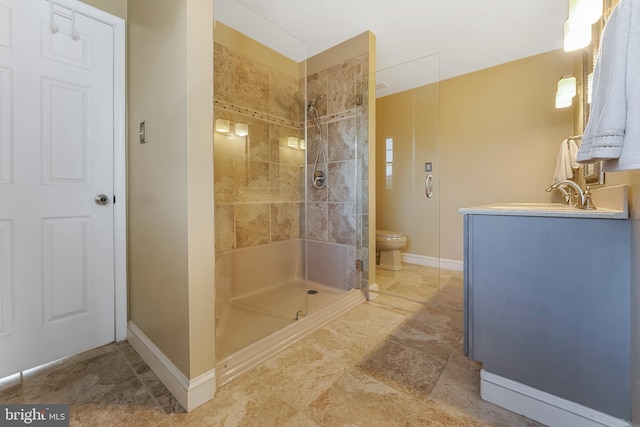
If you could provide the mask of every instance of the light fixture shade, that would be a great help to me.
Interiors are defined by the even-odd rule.
[[[573,98],[576,94],[576,78],[572,76],[565,76],[559,80],[557,84],[556,100],[555,104],[556,108],[562,108],[571,107]]]
[[[247,136],[249,133],[248,129],[248,125],[243,123],[236,123],[235,126],[235,134],[238,136]]]
[[[290,148],[297,149],[298,149],[298,138],[293,136],[289,136],[287,139],[287,144]]]
[[[591,36],[592,32],[590,24],[580,27],[572,27],[568,19],[564,25],[564,50],[568,52],[580,49],[588,46],[591,41]]]
[[[555,108],[559,109],[569,107],[573,104],[572,103],[573,98],[569,96],[560,96],[556,93]]]
[[[306,140],[304,139],[300,139],[299,142],[299,148],[303,150],[307,149],[306,148]]]
[[[602,17],[603,11],[603,0],[570,0],[569,5],[569,24],[571,28],[589,26],[597,21]]]
[[[230,124],[229,120],[223,119],[216,119],[215,124],[215,131],[223,133],[228,133],[230,130]]]
[[[557,87],[557,91],[559,95],[564,96],[568,96],[572,97],[576,95],[577,92],[576,87],[576,83],[577,81],[575,77],[571,76],[563,76],[558,82]]]
[[[594,73],[592,72],[588,74],[588,83],[587,88],[588,86],[587,95],[587,102],[590,104],[592,100],[593,82]]]

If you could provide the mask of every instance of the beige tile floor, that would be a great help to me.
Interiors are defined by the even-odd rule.
[[[462,356],[462,286],[460,273],[447,271],[440,275],[432,269],[407,264],[401,272],[378,271],[377,281],[382,291],[426,300],[429,304],[421,304],[412,300],[384,295],[361,305],[230,383],[220,388],[212,401],[187,414],[127,342],[111,344],[56,363],[34,372],[30,372],[0,390],[0,403],[70,403],[71,425],[86,426],[273,426],[296,427],[338,426],[539,426],[539,424],[479,399],[479,365]]]

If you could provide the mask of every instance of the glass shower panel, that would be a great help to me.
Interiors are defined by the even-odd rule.
[[[368,233],[363,233],[363,218],[368,215],[362,189],[368,179],[368,174],[361,173],[368,163],[368,155],[363,148],[367,146],[364,131],[368,125],[368,113],[365,100],[369,98],[367,81],[369,53],[339,45],[318,54],[310,59],[311,66],[307,77],[308,87],[307,118],[307,176],[306,243],[308,286],[319,293],[309,297],[309,307],[311,314],[333,300],[337,300],[354,288],[360,288],[368,266],[363,262],[363,248],[368,245]],[[350,48],[354,55],[343,55]],[[360,43],[369,39],[360,39],[355,43]]]
[[[215,3],[214,60],[214,111],[215,121],[214,150],[216,313],[216,358],[225,357],[293,322],[307,312],[304,254],[305,153],[304,149],[305,99],[305,45],[234,0],[222,0]],[[247,34],[247,25],[252,33]],[[237,28],[245,28],[244,33]]]
[[[369,142],[369,126],[370,122],[369,99],[374,95],[369,93],[369,87],[370,76],[368,72],[369,64],[369,57],[367,57],[362,66],[355,82],[356,116],[355,148],[356,168],[355,178],[356,198],[356,226],[355,264],[354,277],[349,280],[349,287],[367,289],[369,284],[370,269],[376,267],[369,265],[369,191],[370,186],[369,179],[369,150],[370,144],[375,145],[375,140]]]
[[[400,233],[407,237],[407,244],[402,250],[401,269],[390,269],[390,264],[385,263],[383,269],[379,264],[379,249],[377,253],[376,283],[380,291],[380,302],[405,308],[418,308],[423,304],[440,304],[443,296],[442,289],[448,274],[441,266],[440,249],[440,109],[440,54],[435,54],[377,72],[376,133],[376,229]]]

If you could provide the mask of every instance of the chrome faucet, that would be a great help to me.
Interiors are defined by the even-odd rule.
[[[554,183],[545,190],[550,193],[552,190],[557,189],[562,192],[564,196],[566,201],[570,204],[571,196],[563,187],[569,186],[577,193],[578,199],[576,206],[580,209],[591,210],[596,208],[591,199],[591,194],[588,185],[584,191],[576,182],[569,180],[562,180]]]
[[[558,186],[556,189],[560,191],[562,194],[564,199],[564,203],[568,205],[571,205],[573,200],[572,199],[572,192],[571,190],[567,191],[563,186]]]

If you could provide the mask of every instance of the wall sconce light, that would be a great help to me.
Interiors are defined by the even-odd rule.
[[[240,136],[247,136],[249,133],[248,129],[248,125],[243,123],[236,123],[235,126],[235,135]]]
[[[230,130],[230,124],[229,120],[223,119],[216,119],[215,124],[215,131],[223,133],[228,133]]]
[[[300,139],[299,142],[299,148],[302,150],[306,150],[306,140],[304,139]]]
[[[564,25],[564,50],[568,52],[580,49],[586,47],[591,41],[591,26],[601,18],[603,13],[603,0],[570,0],[569,7],[569,16]]]
[[[225,119],[215,119],[215,131],[225,134],[228,136],[232,136],[234,134],[243,137],[249,135],[248,125],[243,123],[234,123],[234,131],[232,135],[231,130],[232,121]]]
[[[570,0],[569,5],[569,19],[571,27],[580,27],[589,26],[599,20],[603,14],[603,0]]]
[[[558,81],[557,88],[555,106],[557,108],[562,108],[571,107],[573,98],[576,94],[576,78],[572,76],[564,76]]]
[[[289,136],[287,139],[287,144],[290,148],[294,149],[298,149],[299,144],[298,146],[299,141],[297,137]]]
[[[594,73],[592,72],[588,74],[587,83],[588,81],[587,88],[588,86],[587,93],[587,101],[590,105],[592,99],[593,81]]]
[[[591,41],[591,36],[592,32],[590,24],[575,27],[571,25],[570,20],[568,18],[564,25],[564,50],[568,52],[580,49],[588,46]]]

